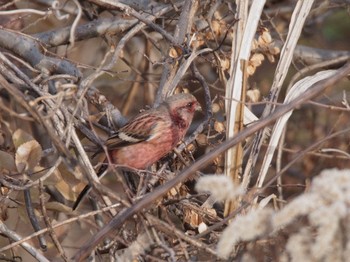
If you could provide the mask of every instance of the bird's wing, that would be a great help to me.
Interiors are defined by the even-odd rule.
[[[159,127],[163,120],[159,115],[152,114],[146,113],[148,114],[141,114],[136,117],[129,122],[110,137],[106,140],[105,145],[109,151],[111,150],[138,143],[149,140],[153,138],[155,134],[155,132],[159,132]]]

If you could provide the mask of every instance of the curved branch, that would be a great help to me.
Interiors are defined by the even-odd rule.
[[[115,34],[123,32],[129,29],[137,23],[138,23],[138,19],[126,20],[122,20],[114,18],[107,19],[100,19],[78,26],[75,31],[74,37],[75,41],[79,41],[100,36],[101,36],[107,33],[110,34]],[[56,30],[49,31],[32,35],[37,39],[48,47],[52,47],[69,44],[69,41],[71,26],[69,26],[64,28]]]
[[[26,35],[16,32],[0,28],[0,47],[1,47],[12,52],[23,59],[36,69],[48,74],[52,74],[56,73],[61,74],[67,74],[72,75],[77,77],[81,77],[81,72],[76,66],[69,62],[65,60],[45,55],[45,51],[39,44],[39,43],[32,38]]]

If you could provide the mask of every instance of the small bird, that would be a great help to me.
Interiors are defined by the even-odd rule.
[[[111,161],[115,164],[130,167],[136,169],[145,169],[153,164],[170,152],[184,137],[192,121],[195,111],[201,110],[200,105],[195,97],[191,94],[181,93],[172,96],[168,98],[161,104],[158,107],[144,111],[132,118],[126,125],[121,128],[114,134],[106,140],[105,145],[110,156]],[[80,194],[73,206],[73,210],[76,209],[80,202],[89,191],[90,187],[88,184]]]

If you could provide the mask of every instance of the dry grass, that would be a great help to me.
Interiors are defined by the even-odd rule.
[[[0,125],[0,259],[11,261],[72,261],[87,255],[99,261],[346,261],[350,251],[349,230],[350,169],[349,154],[349,104],[348,99],[349,51],[339,51],[349,47],[339,42],[327,40],[323,29],[331,28],[333,33],[350,24],[343,1],[267,1],[237,1],[237,5],[227,1],[126,1],[119,3],[103,0],[88,1],[18,1],[14,3],[0,2]],[[94,155],[106,138],[140,110],[157,105],[166,97],[177,92],[189,92],[196,96],[203,108],[203,114],[197,115],[187,137],[174,151],[147,170],[132,170],[107,163]],[[79,193],[88,182],[93,188],[89,198],[74,212],[71,207]],[[102,165],[110,167],[101,182],[96,174]],[[345,21],[343,27],[330,23],[339,16]],[[296,43],[307,43],[308,47]]]

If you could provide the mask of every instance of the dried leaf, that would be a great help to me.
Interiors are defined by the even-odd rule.
[[[47,185],[52,185],[54,186],[62,180],[62,177],[58,169],[55,169],[50,175],[46,180],[45,178],[44,184]],[[35,174],[32,176],[30,177],[34,180],[35,178],[38,179],[42,176],[48,171],[43,169],[45,168],[38,166],[36,166],[34,170]],[[40,170],[43,170],[43,172],[40,172]],[[38,175],[38,176],[35,175],[39,174]]]
[[[24,143],[28,142],[35,139],[30,135],[30,134],[21,129],[17,129],[14,133],[12,137],[13,143],[16,149],[21,145]]]
[[[36,207],[38,206],[36,205],[40,205],[40,197],[41,197],[43,197],[44,203],[48,202],[49,198],[50,200],[50,196],[48,193],[44,192],[43,191],[42,196],[40,194],[39,188],[37,187],[34,187],[30,188],[30,193],[32,202],[35,208]],[[16,199],[17,201],[25,203],[24,202],[24,194],[18,194],[17,198]]]
[[[70,201],[75,201],[76,199],[76,197],[72,189],[72,186],[64,181],[65,180],[60,180],[55,186],[60,193],[64,196],[64,198]]]
[[[42,149],[39,143],[35,140],[31,140],[31,141],[22,144],[17,148],[15,161],[17,168],[18,172],[22,172],[27,171],[32,172],[35,167],[39,162],[42,156]]]
[[[2,170],[4,169],[8,171],[17,171],[15,163],[14,156],[6,152],[2,151],[0,151],[0,170]],[[2,175],[2,172],[1,173]]]
[[[72,188],[72,189],[82,182],[82,175],[77,167],[74,173],[72,173],[68,170],[66,165],[62,164],[60,164],[58,168],[58,172],[59,171],[61,176],[67,184],[68,183]]]

